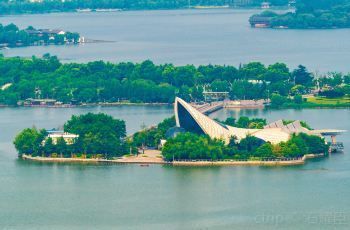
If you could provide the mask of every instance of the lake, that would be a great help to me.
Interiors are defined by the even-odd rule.
[[[174,167],[155,165],[144,167],[137,165],[111,165],[47,164],[19,161],[12,142],[16,134],[25,127],[54,128],[61,127],[71,115],[89,112],[104,112],[126,121],[128,134],[134,133],[143,125],[152,125],[173,114],[171,106],[119,106],[113,107],[48,108],[0,108],[0,229],[203,229],[350,229],[350,132],[337,139],[344,142],[345,150],[343,154],[334,154],[327,158],[308,161],[306,165],[287,167]],[[253,61],[261,61],[265,63],[284,62],[294,69],[298,64],[305,64],[310,70],[323,72],[334,71],[350,72],[349,58],[350,48],[350,29],[332,30],[286,30],[252,29],[246,20],[257,10],[215,10],[135,11],[106,13],[66,13],[39,15],[20,15],[0,17],[0,23],[6,24],[12,22],[23,28],[30,25],[40,28],[59,28],[79,33],[87,38],[114,42],[85,44],[78,46],[54,46],[18,48],[1,51],[7,56],[20,56],[27,57],[49,53],[56,55],[64,62],[86,62],[100,59],[115,62],[152,60],[156,63],[193,64],[224,64],[237,65]],[[259,110],[224,109],[210,115],[222,120],[229,116],[238,117],[242,115],[266,118],[269,122],[279,119],[299,119],[307,121],[313,128],[333,128],[350,130],[350,109]]]
[[[308,161],[306,165],[287,167],[204,167],[200,168],[153,165],[149,167],[141,167],[137,165],[91,165],[69,164],[47,164],[28,162],[17,159],[17,154],[12,144],[13,139],[17,132],[26,127],[54,128],[59,127],[73,114],[80,114],[88,112],[104,112],[126,121],[128,134],[138,130],[142,124],[149,125],[154,124],[173,114],[172,106],[119,106],[113,107],[62,108],[0,108],[0,229],[229,229],[350,229],[350,132],[337,139],[343,141],[346,148],[344,154],[334,154],[327,158]],[[228,116],[237,117],[243,115],[248,116],[263,117],[270,121],[278,119],[303,119],[315,128],[333,128],[350,130],[350,109],[256,110],[226,109],[215,112],[210,116],[224,119]]]
[[[113,62],[131,61],[138,62],[148,59],[152,60],[156,63],[173,63],[177,65],[193,64],[197,65],[210,63],[215,64],[227,64],[237,66],[241,63],[247,63],[253,61],[260,61],[266,64],[278,62],[286,62],[292,69],[301,64],[307,66],[310,70],[323,72],[334,71],[350,72],[349,58],[350,48],[350,29],[324,30],[285,30],[257,29],[251,28],[248,22],[249,16],[260,11],[254,10],[219,9],[211,10],[135,11],[96,13],[64,13],[37,15],[17,15],[0,17],[0,23],[6,24],[12,22],[23,28],[32,25],[37,28],[59,28],[69,31],[78,32],[86,38],[114,42],[104,43],[94,43],[77,46],[55,46],[16,48],[2,51],[6,56],[21,56],[28,57],[50,53],[57,56],[65,62],[86,62],[100,59]]]

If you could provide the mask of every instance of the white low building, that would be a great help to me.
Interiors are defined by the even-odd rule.
[[[57,144],[57,142],[59,138],[63,138],[68,145],[71,144],[73,144],[75,139],[76,139],[80,136],[79,135],[73,134],[70,133],[57,131],[58,132],[53,132],[48,134],[47,138],[51,138],[53,143],[53,144]]]

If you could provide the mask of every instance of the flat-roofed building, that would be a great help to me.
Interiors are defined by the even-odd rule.
[[[59,138],[63,138],[68,145],[70,145],[74,143],[74,140],[78,138],[80,136],[76,134],[73,134],[66,132],[58,130],[49,130],[47,131],[48,135],[46,139],[45,140],[46,142],[47,138],[50,138],[52,139],[53,144],[57,144],[57,142]]]

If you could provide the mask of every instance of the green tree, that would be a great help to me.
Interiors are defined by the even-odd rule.
[[[37,155],[38,153],[38,149],[37,145],[41,138],[40,132],[35,128],[27,128],[20,132],[15,138],[14,143],[15,147],[21,157],[23,153],[24,154],[33,155]]]
[[[67,144],[63,137],[61,137],[57,139],[56,148],[57,153],[60,154],[60,157],[69,157],[69,149]]]
[[[288,100],[287,98],[282,96],[278,94],[272,94],[271,101],[271,106],[274,107],[278,108],[279,107],[283,106]]]
[[[51,139],[50,137],[45,140],[44,148],[44,152],[47,157],[51,156],[54,153],[56,153],[56,147],[53,143],[52,137]]]
[[[272,144],[268,143],[266,143],[257,148],[254,154],[254,156],[264,158],[273,158],[275,157],[273,153],[273,148]]]
[[[294,103],[298,104],[302,104],[303,103],[303,99],[301,95],[295,95],[293,100],[294,102]]]
[[[76,116],[73,115],[71,119],[65,123],[64,128],[66,132],[77,134],[80,136],[73,147],[76,152],[82,151],[86,154],[90,155],[103,154],[107,158],[111,158],[122,155],[128,152],[125,140],[126,135],[125,122],[121,120],[115,119],[108,115],[102,113],[96,114],[91,113],[87,113],[87,114]]]
[[[296,69],[292,72],[292,76],[296,85],[298,84],[306,86],[310,85],[312,82],[313,78],[312,74],[308,72],[305,66],[301,65],[299,65],[297,69]]]

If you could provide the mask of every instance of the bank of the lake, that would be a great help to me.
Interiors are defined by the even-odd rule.
[[[137,164],[143,166],[148,166],[148,164],[158,164],[178,166],[190,166],[194,167],[213,166],[287,166],[300,165],[305,164],[308,159],[312,159],[325,157],[325,154],[307,154],[300,158],[294,159],[288,159],[262,160],[222,160],[218,161],[202,160],[175,161],[171,162],[164,161],[161,157],[159,150],[158,156],[150,156],[147,152],[139,157],[129,156],[122,157],[119,159],[108,159],[86,158],[71,158],[49,157],[38,157],[40,156],[33,157],[29,155],[23,154],[21,158],[25,160],[40,162],[45,163],[79,163],[83,164],[90,163],[100,163],[123,164]]]

